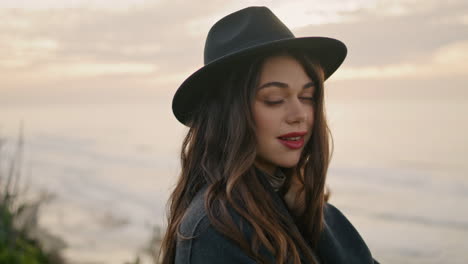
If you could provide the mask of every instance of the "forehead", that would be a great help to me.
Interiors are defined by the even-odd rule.
[[[306,73],[302,65],[298,60],[293,57],[289,55],[279,55],[266,58],[261,67],[260,72],[260,83],[267,81],[275,80],[278,81],[283,80],[287,80],[310,81],[309,77]]]

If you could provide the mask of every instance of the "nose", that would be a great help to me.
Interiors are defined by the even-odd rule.
[[[301,123],[306,121],[309,109],[308,109],[298,98],[291,101],[288,107],[288,111],[286,121],[289,124]]]

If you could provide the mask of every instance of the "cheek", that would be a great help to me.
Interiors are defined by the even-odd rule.
[[[309,117],[308,118],[308,122],[307,120],[309,128],[312,128],[314,123],[314,108],[312,107],[309,113],[310,113]]]
[[[259,134],[263,134],[269,131],[271,132],[271,128],[273,128],[273,124],[274,120],[272,120],[272,118],[268,116],[258,116],[258,118],[256,121],[257,130]]]
[[[259,142],[266,139],[265,136],[273,135],[277,132],[276,129],[278,122],[278,115],[274,113],[270,110],[265,107],[259,106],[258,105],[252,110],[254,110],[253,114],[256,127],[256,134],[259,141]]]
[[[314,108],[312,107],[309,112],[310,113],[307,117],[306,124],[309,131],[309,132],[306,139],[307,141],[307,143],[310,139],[314,129],[315,117],[314,114]]]

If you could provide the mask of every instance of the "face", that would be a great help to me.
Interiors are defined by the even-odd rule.
[[[256,90],[255,100],[253,106],[253,114],[256,126],[257,151],[256,166],[273,175],[278,166],[290,168],[296,166],[299,161],[302,151],[304,147],[310,138],[313,126],[314,102],[314,95],[315,87],[313,82],[307,74],[300,63],[291,56],[282,55],[268,58],[262,66],[260,73],[260,79],[259,84]]]

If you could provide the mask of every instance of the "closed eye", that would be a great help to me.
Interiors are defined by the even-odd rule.
[[[278,105],[282,103],[284,101],[282,100],[278,100],[276,101],[265,101],[264,100],[265,104],[270,105]]]
[[[266,101],[265,99],[264,103],[271,106],[278,105],[284,102],[284,100],[270,101]],[[308,101],[308,102],[310,101],[311,102],[315,101],[315,97],[299,97],[299,99]]]

